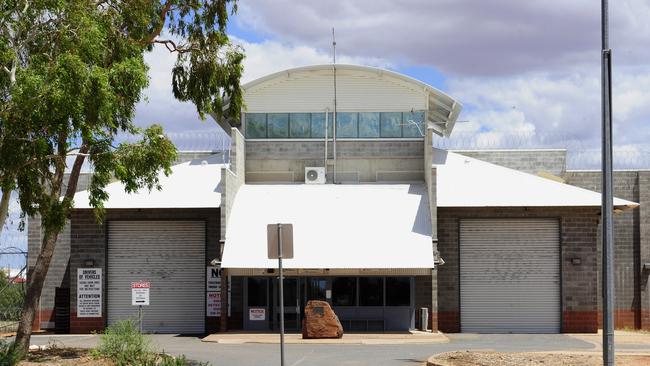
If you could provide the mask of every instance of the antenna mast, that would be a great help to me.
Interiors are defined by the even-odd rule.
[[[337,122],[336,124],[337,116],[337,81],[336,58],[336,49],[335,32],[333,27],[332,30],[332,36],[333,58],[333,77],[334,97],[333,120],[333,183],[336,184],[337,183],[336,170],[337,157],[336,144],[336,130]]]

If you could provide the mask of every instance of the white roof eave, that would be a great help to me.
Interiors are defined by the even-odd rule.
[[[281,185],[244,185],[238,190],[229,218],[221,267],[244,269],[275,268],[276,262],[267,258],[267,240],[266,225],[274,223],[293,223],[293,240],[294,258],[283,261],[284,267],[290,269],[326,268],[333,269],[388,269],[393,268],[416,269],[429,269],[434,267],[431,218],[426,190],[422,184],[403,184],[307,185],[303,184]],[[388,206],[391,211],[390,215],[385,213]],[[399,242],[399,249],[394,245]]]
[[[434,148],[432,167],[436,168],[437,207],[601,207],[601,197],[600,193],[497,165],[444,150]],[[614,208],[621,210],[638,207],[638,203],[614,197]]]
[[[166,176],[160,171],[159,178],[161,190],[154,189],[150,191],[146,188],[132,193],[126,193],[124,185],[120,182],[114,182],[107,185],[105,189],[109,196],[108,200],[103,205],[107,209],[176,208],[219,208],[221,203],[221,170],[224,165],[221,161],[221,155],[212,155],[172,166],[172,174]],[[74,199],[74,209],[92,209],[89,200],[89,192],[85,190],[76,193]]]

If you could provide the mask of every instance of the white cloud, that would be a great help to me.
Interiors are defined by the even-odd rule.
[[[588,69],[567,74],[536,73],[505,78],[454,78],[449,81],[450,93],[471,107],[460,119],[469,119],[469,123],[458,125],[457,132],[466,131],[499,131],[533,133],[539,136],[554,136],[549,140],[571,142],[580,141],[582,149],[598,147],[600,137],[601,111],[601,95],[599,69]],[[629,68],[623,67],[615,70],[614,88],[614,142],[619,146],[643,146],[650,147],[647,137],[650,133],[650,96],[647,92],[650,88],[650,68]]]
[[[172,54],[163,45],[157,45],[152,52],[145,55],[145,60],[149,67],[150,86],[143,92],[147,99],[138,104],[136,110],[135,123],[140,126],[146,126],[156,123],[160,124],[168,131],[183,131],[216,128],[216,124],[211,120],[201,121],[193,104],[176,100],[173,95],[171,81],[171,71],[176,59],[176,54]]]
[[[244,74],[242,80],[244,83],[272,73],[295,67],[317,64],[327,64],[332,62],[332,57],[331,53],[318,50],[312,47],[301,45],[296,46],[273,41],[266,41],[259,43],[253,43],[234,38],[234,42],[240,45],[244,48],[246,56],[244,63]],[[391,68],[392,64],[388,61],[380,58],[360,57],[353,57],[345,55],[337,55],[337,62],[347,64],[360,64],[385,68]]]
[[[600,45],[600,2],[589,0],[532,0],[522,1],[502,0],[480,1],[473,0],[409,1],[377,0],[303,1],[279,0],[273,1],[250,0],[240,3],[238,20],[243,28],[252,29],[282,41],[327,50],[331,42],[331,28],[336,27],[338,45],[342,52],[353,56],[389,58],[393,62],[431,66],[455,75],[509,75],[529,71],[550,70],[577,64],[598,64]],[[650,48],[647,41],[650,37],[650,3],[646,0],[621,0],[611,4],[611,45],[618,53],[617,61],[629,64],[644,64],[650,56]]]

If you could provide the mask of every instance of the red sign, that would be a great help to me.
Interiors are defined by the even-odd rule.
[[[131,287],[132,289],[143,288],[149,289],[150,287],[150,282],[140,281],[138,282],[133,282],[131,283]]]

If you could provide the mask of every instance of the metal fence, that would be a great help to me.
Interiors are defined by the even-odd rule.
[[[537,132],[505,131],[456,131],[449,137],[434,136],[433,146],[443,149],[454,150],[512,149],[567,149],[567,168],[572,170],[583,169],[600,169],[600,145],[597,139],[585,139],[561,133],[548,132],[544,133]],[[173,132],[166,134],[174,143],[179,151],[230,151],[230,138],[221,130],[208,130],[207,131]],[[650,169],[650,143],[646,146],[614,148],[614,169]],[[118,141],[132,141],[138,138],[133,136],[120,136]]]
[[[26,276],[26,272],[27,252],[21,248],[14,246],[0,246],[0,263],[6,263],[7,267],[0,269],[4,273],[0,273],[0,333],[14,332],[17,328],[26,291],[26,284],[24,280]],[[22,267],[11,267],[17,264],[22,264]]]
[[[453,150],[479,150],[502,149],[565,149],[567,153],[567,169],[574,170],[583,170],[600,169],[601,155],[599,141],[594,139],[586,140],[560,133],[515,132],[503,131],[468,132],[461,131],[453,133],[451,137],[446,138],[435,136],[433,142],[434,146],[442,149]],[[625,147],[619,148],[614,147],[614,169],[650,169],[650,143],[646,146]]]

